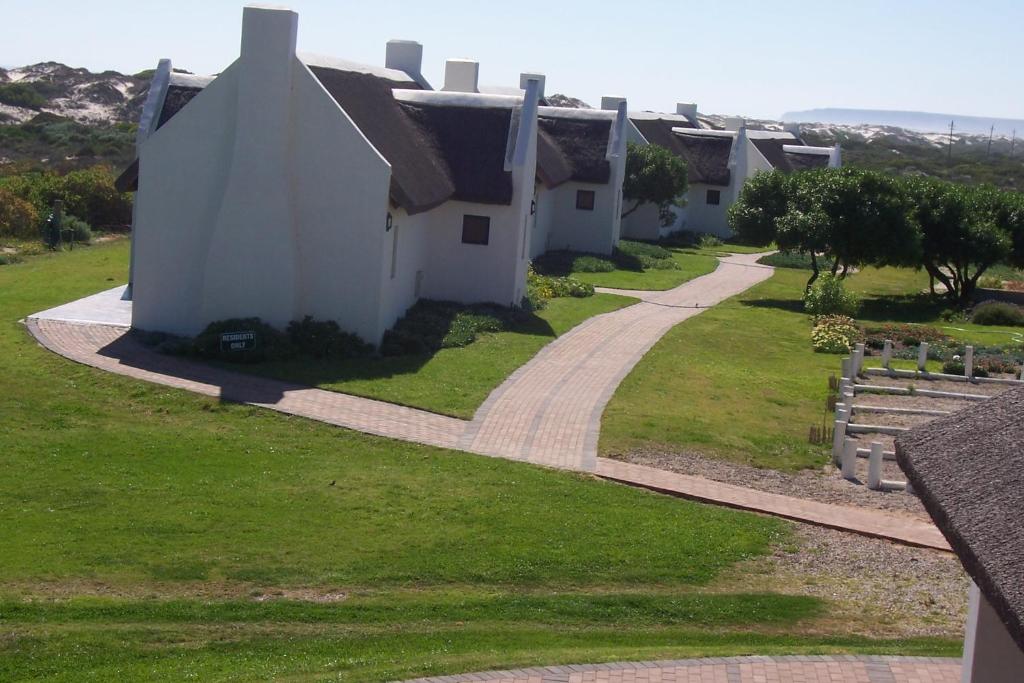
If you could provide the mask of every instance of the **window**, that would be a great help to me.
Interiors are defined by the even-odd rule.
[[[468,215],[464,215],[462,233],[462,242],[468,244],[487,245],[489,241],[489,232],[490,218],[486,216]]]
[[[595,192],[588,190],[578,190],[576,197],[576,208],[579,210],[588,210],[593,211],[595,203]]]
[[[708,189],[706,196],[706,204],[711,205],[720,205],[720,190]]]

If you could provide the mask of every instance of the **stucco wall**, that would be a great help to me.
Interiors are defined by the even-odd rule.
[[[293,238],[298,257],[297,280],[298,298],[294,318],[310,315],[319,320],[336,320],[341,327],[377,344],[389,321],[390,303],[384,300],[385,288],[374,285],[389,276],[391,235],[386,232],[390,167],[302,62],[294,60],[293,125],[289,157],[290,206]]]
[[[1009,634],[999,617],[975,584],[970,587],[968,614],[964,648],[963,683],[1020,683],[1024,670],[1024,654]]]
[[[199,314],[211,228],[219,212],[234,142],[238,66],[237,61],[194,98],[192,102],[146,140],[139,149],[139,188],[136,194],[135,259],[133,294],[133,327],[187,335],[198,333],[205,324]]]
[[[730,236],[732,232],[728,225],[727,216],[727,211],[731,196],[729,187],[710,186],[705,184],[691,184],[688,192],[687,217],[687,229],[697,232],[709,233],[722,237]],[[708,189],[720,191],[720,205],[707,205],[707,193]]]
[[[547,234],[547,245],[549,250],[567,249],[574,251],[610,254],[618,240],[618,187],[611,183],[603,185],[570,181],[545,192],[545,200],[543,204],[538,203],[537,222],[547,227],[540,232]],[[594,210],[576,209],[577,193],[581,189],[595,192]]]
[[[428,243],[432,239],[429,218],[432,212],[410,216],[403,209],[392,209],[392,230],[387,233],[383,257],[385,266],[381,269],[382,293],[382,326],[386,331],[418,300],[416,288],[418,278],[425,280],[430,267],[428,259]],[[392,255],[394,255],[394,276],[392,277]]]

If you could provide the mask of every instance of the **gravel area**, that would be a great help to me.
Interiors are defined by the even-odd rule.
[[[749,487],[753,489],[834,504],[865,507],[898,512],[924,519],[930,519],[916,496],[902,491],[887,492],[870,490],[860,483],[849,482],[841,478],[836,469],[829,464],[819,470],[807,470],[794,473],[787,473],[708,458],[695,453],[663,452],[648,450],[639,450],[611,457],[624,461],[679,473],[703,477],[716,481]],[[885,461],[883,465],[883,479],[905,480],[905,476],[894,462]],[[858,469],[863,482],[867,480],[867,458],[858,458]],[[891,436],[886,448],[892,449]]]
[[[929,390],[994,396],[1002,393],[1014,385],[1009,385],[990,383],[976,383],[960,382],[949,380],[938,380],[919,378],[904,378],[872,375],[866,377],[858,378],[857,383],[862,384],[901,387],[912,387]]]
[[[940,636],[962,638],[969,580],[955,556],[949,553],[905,546],[840,531],[799,524],[794,527],[793,543],[778,546],[771,556],[742,563],[723,579],[722,589],[741,587],[815,596],[829,601],[829,615],[824,619],[842,628],[862,631],[868,635],[891,637]]]

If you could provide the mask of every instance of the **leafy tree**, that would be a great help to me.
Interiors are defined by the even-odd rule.
[[[13,193],[0,187],[0,235],[25,238],[38,236],[40,224],[39,215],[32,204],[18,197]]]
[[[622,213],[622,217],[626,217],[637,210],[641,205],[648,203],[656,205],[663,225],[669,225],[675,219],[670,207],[674,205],[682,205],[688,188],[687,166],[685,161],[667,149],[657,145],[640,145],[628,142],[623,192],[624,198],[635,203],[632,207]]]
[[[922,178],[904,181],[904,187],[914,203],[913,217],[919,226],[922,237],[922,265],[932,278],[942,283],[950,296],[963,303],[973,294],[979,279],[988,267],[1011,257],[1013,242],[1005,224],[1010,221],[1009,215],[1001,215],[1001,210],[1009,205],[1010,199],[999,196],[998,191],[990,188],[980,188]]]
[[[106,166],[93,168],[70,172],[63,176],[50,172],[32,172],[0,178],[0,186],[21,199],[30,203],[41,216],[47,214],[54,201],[59,199],[64,202],[66,211],[80,217],[88,223],[99,228],[128,225],[131,221],[131,199],[129,195],[119,192],[114,186],[115,176]]]
[[[731,228],[742,241],[751,245],[766,246],[777,240],[777,221],[789,211],[790,187],[789,176],[779,171],[771,171],[756,174],[745,183],[735,203],[728,209],[728,219]]]

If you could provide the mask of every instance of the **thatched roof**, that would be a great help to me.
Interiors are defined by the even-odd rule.
[[[507,106],[462,107],[443,102],[402,102],[393,97],[393,90],[420,90],[421,86],[402,72],[311,55],[301,58],[333,98],[392,167],[390,195],[393,202],[411,214],[428,210],[450,199],[497,204],[510,204],[512,194],[511,174],[503,169],[513,107],[511,97]],[[555,184],[566,181],[575,167],[564,155],[555,139],[550,136],[538,143],[539,163],[544,174]],[[186,84],[171,84],[158,120],[158,127],[178,113],[202,89],[203,81],[197,80]],[[138,164],[137,158],[118,178],[117,185],[123,191],[137,190]]]
[[[830,156],[826,154],[817,154],[788,152],[784,152],[790,170],[797,171],[827,168],[830,162]]]
[[[731,171],[729,167],[729,159],[734,138],[730,136],[720,135],[693,135],[680,132],[673,134],[676,151],[687,161],[689,182],[720,186],[729,186],[731,179]]]
[[[575,181],[602,184],[608,183],[611,175],[609,162],[606,158],[613,119],[579,118],[541,114],[538,119],[538,128],[556,144],[571,168],[571,179]]]
[[[444,173],[452,184],[451,198],[464,201],[494,204],[511,204],[513,190],[511,173],[504,168],[513,108],[495,107],[477,107],[404,101],[396,103],[425,135],[425,146],[418,151],[442,161]]]
[[[829,155],[817,153],[806,153],[786,151],[785,147],[806,147],[805,143],[797,139],[777,138],[762,138],[750,137],[751,142],[765,158],[773,168],[781,171],[788,172],[828,167]]]
[[[573,164],[560,147],[556,138],[545,131],[543,127],[539,127],[537,135],[537,176],[547,188],[554,188],[572,179],[573,175]]]
[[[1017,644],[1024,650],[1024,429],[1024,386],[969,408],[919,427],[896,440],[897,460],[918,493],[926,509]]]

